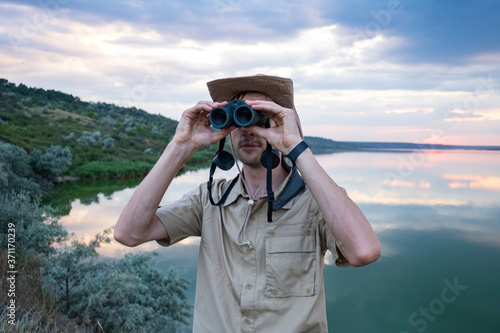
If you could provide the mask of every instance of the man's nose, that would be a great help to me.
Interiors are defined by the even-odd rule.
[[[240,127],[241,133],[244,136],[254,136],[254,135],[253,131],[252,133],[249,127]]]

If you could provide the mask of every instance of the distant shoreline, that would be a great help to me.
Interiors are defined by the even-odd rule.
[[[470,145],[449,145],[437,144],[415,143],[393,142],[370,142],[338,141],[317,137],[310,137],[306,136],[305,141],[309,143],[313,151],[320,153],[356,151],[361,152],[412,152],[416,150],[469,150],[492,151],[500,151],[500,146]]]
[[[405,149],[420,150],[424,149],[429,150],[489,150],[496,151],[500,150],[500,146],[471,145],[450,145],[436,144],[414,143],[388,142],[349,142],[349,143],[361,146],[378,149]]]

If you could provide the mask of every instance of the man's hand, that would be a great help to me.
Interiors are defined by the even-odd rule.
[[[246,103],[256,110],[262,111],[264,113],[272,120],[270,128],[253,127],[252,129],[254,133],[266,139],[272,146],[280,151],[285,155],[289,153],[293,148],[303,140],[299,126],[300,122],[297,114],[293,109],[285,108],[271,101],[253,100],[247,100]]]
[[[194,152],[204,147],[217,142],[228,135],[236,127],[232,127],[215,132],[210,129],[209,114],[213,108],[226,105],[228,103],[226,102],[219,103],[206,101],[201,101],[193,107],[183,112],[181,119],[177,127],[174,137],[172,141],[176,144],[181,145],[188,145]]]
[[[164,239],[169,237],[168,233],[155,213],[165,192],[178,172],[193,154],[201,148],[214,143],[228,135],[235,127],[215,132],[210,129],[209,114],[213,108],[224,105],[227,103],[200,102],[184,112],[178,125],[173,139],[167,146],[155,165],[138,187],[127,204],[115,227],[114,235],[116,240],[128,246],[135,246],[151,240]]]
[[[380,243],[369,223],[359,208],[331,178],[320,165],[309,148],[297,158],[295,164],[319,206],[323,214],[325,220],[336,240],[336,244],[341,253],[352,266],[363,266],[373,262],[379,258],[381,251]],[[248,100],[247,104],[269,116],[272,121],[271,128],[251,127],[252,132],[264,138],[273,146],[286,155],[298,144],[303,140],[300,130],[300,124],[296,112],[291,109],[284,108],[271,101],[252,101]]]

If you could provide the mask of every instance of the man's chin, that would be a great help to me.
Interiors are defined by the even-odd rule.
[[[238,158],[243,164],[251,166],[255,166],[260,165],[260,159],[262,152],[258,151],[253,151],[250,155],[250,153],[243,152],[239,154],[238,153]]]

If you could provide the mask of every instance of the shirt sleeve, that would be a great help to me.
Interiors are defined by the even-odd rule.
[[[185,194],[180,200],[158,208],[156,215],[165,227],[169,237],[167,239],[157,240],[157,243],[162,246],[170,246],[190,236],[201,236],[201,231],[203,216],[202,196],[203,194],[202,184],[197,189]]]

